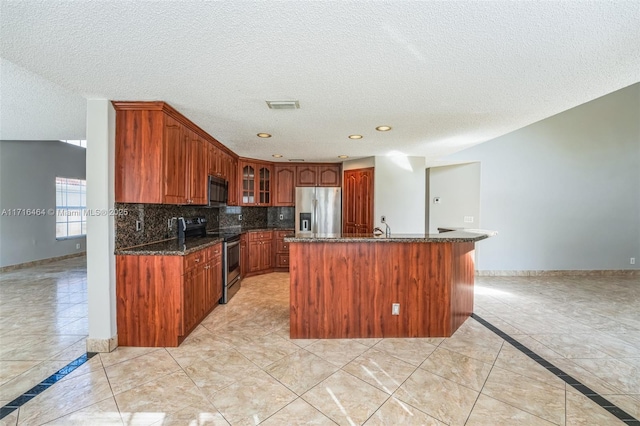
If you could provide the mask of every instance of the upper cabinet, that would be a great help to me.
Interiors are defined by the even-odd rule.
[[[296,172],[295,187],[315,186],[324,186],[326,187],[341,186],[341,164],[305,164],[296,166]]]
[[[288,164],[284,164],[276,163],[274,166],[274,185],[273,206],[295,206],[295,181],[296,167]]]
[[[273,168],[272,164],[253,161],[241,160],[239,163],[239,176],[240,196],[239,205],[244,206],[272,206],[271,198],[273,181]]]
[[[208,176],[213,170],[215,175],[224,171],[227,179],[235,182],[236,170],[233,166],[233,156],[222,149],[220,144],[164,102],[113,102],[116,112],[116,136],[115,201],[127,203],[176,204],[208,205]],[[222,166],[225,157],[226,169]]]

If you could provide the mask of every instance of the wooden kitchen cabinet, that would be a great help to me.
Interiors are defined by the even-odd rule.
[[[276,270],[285,271],[289,271],[289,243],[284,241],[285,236],[292,233],[294,231],[274,231],[275,237],[275,243],[276,247],[275,252],[275,266]]]
[[[121,102],[113,101],[116,110],[115,185],[115,201],[125,203],[176,204],[206,205],[208,201],[208,174],[210,165],[208,144],[215,140],[164,102]]]
[[[373,233],[373,212],[374,168],[367,168],[362,169],[348,170],[344,172],[343,201],[343,233]]]
[[[341,185],[341,166],[338,164],[331,164],[329,165],[322,165],[318,166],[318,186],[323,187],[337,187]]]
[[[248,233],[248,258],[249,263],[248,271],[250,274],[262,272],[269,272],[273,267],[273,231],[255,231]]]
[[[295,187],[307,187],[322,186],[327,187],[340,186],[341,182],[340,178],[341,172],[341,168],[340,164],[311,164],[307,165],[296,165],[296,174]]]
[[[188,175],[186,204],[203,205],[208,205],[208,185],[207,162],[207,145],[205,141],[200,138],[194,133],[189,131],[190,141],[187,141],[187,163]]]
[[[177,347],[186,337],[217,305],[222,294],[222,243],[217,244],[185,256],[173,255],[116,255],[116,292],[118,341],[120,346]]]
[[[229,155],[229,159],[228,184],[228,198],[227,205],[231,206],[235,206],[239,205],[238,200],[238,164],[238,160],[230,156]]]
[[[273,167],[270,163],[252,162],[244,160],[239,162],[240,174],[240,190],[241,196],[239,201],[239,205],[244,206],[269,206],[272,204],[271,199],[272,185]]]
[[[277,163],[274,166],[274,187],[273,206],[295,206],[295,180],[296,168],[287,164],[282,165]]]

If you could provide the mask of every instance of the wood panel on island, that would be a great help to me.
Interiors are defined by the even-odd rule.
[[[445,240],[426,237],[422,241],[418,238],[397,242],[366,237],[360,241],[352,238],[344,242],[339,239],[325,242],[320,238],[306,242],[301,238],[289,237],[290,247],[290,337],[298,339],[339,338],[438,337],[450,337],[473,312],[474,258],[475,237]]]
[[[174,347],[179,345],[184,339],[217,305],[222,293],[222,244],[219,243],[185,256],[173,255],[116,255],[116,281],[118,341],[120,346]]]
[[[365,168],[363,169],[345,170],[344,175],[343,200],[343,232],[350,234],[366,234],[373,233],[373,227],[374,223],[373,212],[374,176],[374,168]]]

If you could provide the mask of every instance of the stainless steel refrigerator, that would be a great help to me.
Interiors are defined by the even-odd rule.
[[[295,233],[338,234],[342,232],[342,208],[341,187],[296,187],[295,214]]]

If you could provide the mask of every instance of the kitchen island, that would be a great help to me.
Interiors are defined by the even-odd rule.
[[[362,338],[417,337],[450,337],[473,312],[474,252],[476,242],[496,234],[491,231],[455,231],[436,234],[399,234],[388,237],[368,234],[299,234],[285,239],[290,245],[290,338]]]

